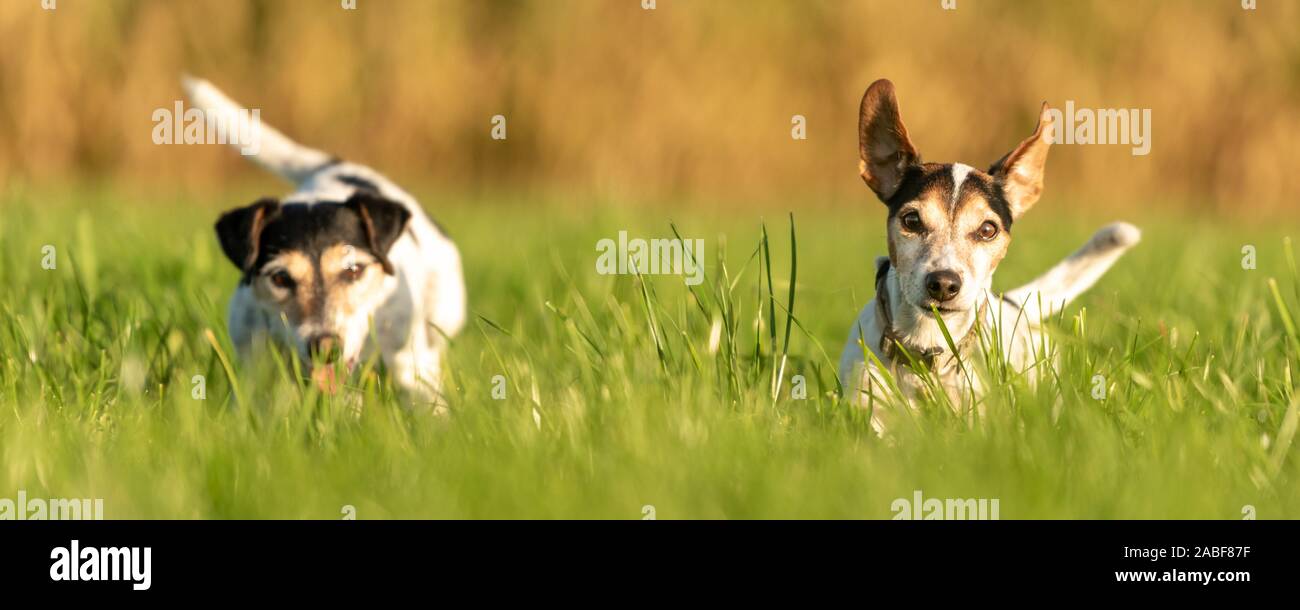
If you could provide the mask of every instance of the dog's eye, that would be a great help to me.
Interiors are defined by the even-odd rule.
[[[290,289],[294,286],[294,282],[291,276],[286,271],[280,270],[271,274],[269,279],[274,286],[283,289]]]
[[[345,281],[352,282],[360,278],[366,267],[366,265],[353,263],[345,267],[341,275],[341,276]]]
[[[908,231],[918,233],[924,231],[924,226],[918,213],[914,211],[904,214],[901,218],[902,226]]]
[[[991,240],[998,235],[998,227],[990,221],[985,221],[980,227],[977,233],[980,239],[987,241]]]

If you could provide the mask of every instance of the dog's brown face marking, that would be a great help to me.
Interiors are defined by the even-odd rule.
[[[981,290],[989,286],[994,270],[1005,255],[1010,242],[1009,224],[1011,219],[1004,202],[999,199],[991,177],[965,165],[924,164],[920,168],[920,173],[905,180],[915,181],[915,187],[901,189],[890,207],[888,223],[888,240],[891,263],[898,273],[905,301],[927,311],[932,304],[942,310],[971,309]]]
[[[404,228],[410,214],[398,204],[369,195],[358,195],[343,203],[285,204],[269,199],[226,213],[216,225],[225,253],[245,272],[241,283],[248,286],[259,309],[273,321],[285,320],[289,326],[279,336],[299,349],[302,356],[311,357],[313,349],[327,344],[351,364],[360,352],[369,330],[369,320],[397,285],[387,253]],[[284,325],[272,322],[273,329]]]
[[[281,252],[264,265],[251,285],[259,301],[275,304],[293,326],[315,325],[329,331],[337,331],[331,320],[348,319],[366,310],[366,295],[374,292],[384,275],[381,267],[373,257],[345,243],[329,247],[318,256],[295,250]]]
[[[902,288],[901,300],[925,311],[934,305],[941,310],[971,310],[991,282],[993,273],[1008,250],[1011,224],[1033,205],[1041,194],[1043,169],[1051,139],[1051,117],[1044,103],[1037,131],[985,173],[964,164],[923,163],[904,126],[892,83],[884,79],[871,84],[863,98],[860,111],[860,172],[865,182],[888,207],[887,225],[890,258]]]

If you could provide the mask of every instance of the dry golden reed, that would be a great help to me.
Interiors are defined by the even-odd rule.
[[[1030,132],[1040,102],[1095,108],[1151,109],[1151,154],[1134,157],[1127,146],[1060,146],[1053,153],[1047,184],[1100,207],[1188,200],[1200,206],[1262,211],[1288,209],[1300,189],[1294,159],[1300,156],[1300,3],[1264,0],[1248,11],[1236,0],[1047,2],[962,0],[946,11],[939,0],[860,1],[658,0],[650,11],[637,0],[486,1],[358,0],[356,10],[344,10],[339,0],[57,0],[56,10],[42,10],[41,0],[4,0],[0,11],[0,181],[29,184],[91,180],[132,185],[205,185],[249,178],[254,170],[218,147],[163,147],[151,141],[152,112],[181,98],[177,76],[187,71],[210,79],[290,134],[338,154],[382,167],[406,182],[466,191],[531,189],[632,199],[675,197],[721,201],[797,197],[812,200],[867,197],[856,170],[856,105],[867,83],[884,76],[895,81],[911,135],[927,159],[987,165]],[[508,140],[495,142],[488,135],[493,114],[508,117]],[[793,115],[806,116],[807,140],[790,138]]]

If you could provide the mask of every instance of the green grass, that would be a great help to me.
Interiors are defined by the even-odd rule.
[[[1033,388],[1013,377],[987,394],[986,416],[972,423],[922,404],[915,425],[899,426],[889,443],[872,435],[865,414],[835,400],[835,366],[848,326],[872,293],[872,258],[883,250],[879,204],[838,211],[791,201],[797,238],[797,275],[787,212],[624,208],[593,200],[560,205],[535,200],[443,201],[423,193],[463,250],[473,319],[452,347],[447,378],[452,412],[445,418],[409,411],[381,378],[367,377],[336,397],[320,396],[273,361],[230,361],[234,387],[222,358],[231,354],[223,319],[236,274],[222,256],[209,229],[218,209],[240,199],[134,201],[95,193],[54,197],[12,189],[0,204],[0,496],[103,497],[108,518],[340,518],[343,505],[355,505],[358,518],[641,518],[645,504],[664,518],[890,518],[892,500],[921,489],[927,498],[997,498],[1006,518],[1241,518],[1243,505],[1254,505],[1260,518],[1300,518],[1299,459],[1291,446],[1297,425],[1297,277],[1278,230],[1150,215],[1126,218],[1145,228],[1144,241],[1055,324],[1060,378]],[[705,238],[707,277],[692,293],[679,278],[596,275],[596,241],[624,230],[641,237],[671,237],[674,227],[684,237]],[[1068,203],[1049,197],[1020,225],[996,286],[1010,288],[1067,254],[1108,218],[1068,216]],[[1242,245],[1257,247],[1258,270],[1241,269]],[[807,378],[808,399],[791,399],[793,375]],[[55,245],[57,268],[43,270],[41,247]],[[1106,378],[1106,400],[1091,398],[1094,374]],[[206,400],[192,398],[193,376],[206,377]],[[506,399],[493,400],[494,375],[505,376]]]

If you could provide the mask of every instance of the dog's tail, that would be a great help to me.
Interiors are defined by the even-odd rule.
[[[1118,259],[1124,252],[1139,242],[1141,238],[1141,231],[1129,223],[1119,222],[1105,226],[1098,231],[1079,249],[1030,283],[1006,293],[1005,297],[1017,304],[1024,310],[1027,321],[1034,324],[1051,317],[1092,286]]]
[[[293,141],[275,129],[262,123],[258,120],[251,135],[253,142],[239,142],[237,138],[229,138],[232,144],[252,160],[267,170],[295,183],[300,182],[314,172],[335,160],[332,156],[320,151],[303,146]],[[233,117],[246,108],[232,100],[208,81],[184,74],[182,84],[193,106],[203,111],[205,115],[215,117]]]

